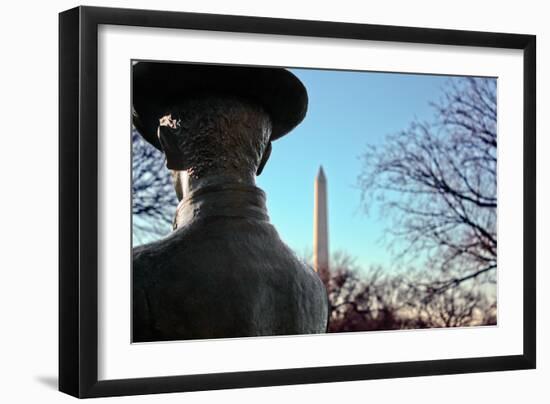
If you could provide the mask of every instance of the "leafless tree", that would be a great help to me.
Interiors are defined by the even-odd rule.
[[[492,325],[496,324],[496,301],[486,293],[482,287],[475,280],[470,283],[463,283],[458,286],[450,288],[436,294],[428,295],[413,287],[419,298],[411,305],[410,318],[415,323],[421,328],[450,327],[459,327],[477,325]]]
[[[443,99],[433,104],[437,118],[432,123],[415,121],[406,130],[388,137],[383,145],[370,147],[362,157],[363,167],[359,180],[365,207],[376,201],[382,208],[382,213],[391,217],[389,232],[401,258],[421,259],[431,273],[431,281],[418,284],[429,295],[440,294],[465,282],[475,279],[490,283],[495,281],[497,264],[496,212],[497,207],[497,115],[496,80],[481,78],[451,79],[445,89]]]
[[[151,241],[169,233],[177,201],[170,174],[165,165],[165,158],[162,153],[147,143],[134,129],[132,135],[132,204],[134,244]]]
[[[329,299],[329,332],[340,332],[455,327],[496,324],[496,303],[476,280],[458,285],[435,294],[427,294],[419,285],[426,281],[424,271],[409,270],[397,272],[388,268],[376,267],[365,270],[356,264],[354,259],[346,253],[336,252],[331,258],[331,269],[328,277],[324,280]]]
[[[408,328],[409,319],[400,314],[401,310],[408,307],[409,297],[406,283],[401,277],[390,274],[378,267],[364,271],[357,265],[352,257],[344,252],[338,251],[331,258],[331,268],[324,282],[327,289],[329,300],[329,332],[339,332],[381,330]]]

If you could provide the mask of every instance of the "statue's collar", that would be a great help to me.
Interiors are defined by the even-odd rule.
[[[266,221],[270,221],[267,213],[265,192],[253,185],[238,183],[227,183],[204,186],[192,192],[183,199],[178,205],[174,222],[174,229],[181,227],[195,220],[213,216],[224,217],[234,217],[247,218]]]

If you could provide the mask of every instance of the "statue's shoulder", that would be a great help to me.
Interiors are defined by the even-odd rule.
[[[133,248],[132,251],[132,255],[134,263],[139,262],[146,261],[152,258],[163,250],[164,246],[163,240],[160,240],[141,245]]]
[[[132,248],[132,268],[135,281],[141,279],[155,279],[164,276],[171,276],[175,273],[181,273],[191,271],[195,268],[200,260],[193,259],[196,251],[201,249],[197,247],[202,243],[197,241],[197,237],[193,237],[194,229],[182,228],[174,231],[165,237],[156,241]]]
[[[138,274],[152,271],[164,260],[171,255],[169,251],[173,249],[172,245],[173,241],[170,240],[170,236],[162,239],[135,247],[132,250],[132,266],[134,274]]]
[[[159,258],[159,256],[165,256],[170,254],[172,250],[180,250],[190,241],[189,234],[193,229],[185,227],[187,228],[181,228],[174,231],[164,237],[152,242],[133,247],[132,252],[134,262],[137,261],[141,262]]]

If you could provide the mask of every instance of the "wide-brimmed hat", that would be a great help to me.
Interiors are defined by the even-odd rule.
[[[158,149],[162,150],[157,134],[159,119],[166,114],[169,108],[189,98],[205,94],[238,96],[261,105],[271,118],[272,124],[271,140],[277,139],[288,133],[302,121],[306,114],[308,101],[307,92],[300,80],[288,70],[281,68],[182,63],[150,62],[138,62],[133,65],[132,89],[133,107],[133,122],[135,127],[146,140]]]

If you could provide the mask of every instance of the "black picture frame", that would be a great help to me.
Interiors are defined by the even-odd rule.
[[[532,35],[463,31],[271,18],[90,7],[78,7],[59,14],[59,319],[59,390],[79,398],[282,385],[481,372],[535,368],[536,364],[536,167],[536,37]],[[98,381],[98,186],[98,65],[98,28],[99,24],[267,34],[413,43],[518,49],[523,51],[524,74],[523,81],[524,201],[523,266],[523,354],[518,355],[355,365],[174,376]]]

